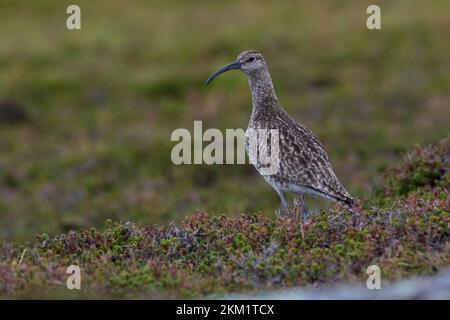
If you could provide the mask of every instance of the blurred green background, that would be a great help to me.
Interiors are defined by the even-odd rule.
[[[204,81],[214,69],[234,60],[239,52],[254,48],[266,56],[281,104],[295,118],[309,127],[323,141],[338,175],[351,193],[364,198],[378,180],[380,171],[417,143],[424,144],[435,142],[450,132],[450,7],[448,1],[203,1],[47,1],[1,0],[0,5],[0,240],[30,241],[36,233],[54,234],[84,227],[102,226],[107,219],[148,223],[178,221],[188,214],[202,208],[213,214],[237,215],[241,213],[262,212],[270,217],[279,206],[279,198],[250,165],[172,165],[170,158],[171,147],[170,134],[176,128],[192,128],[194,120],[203,120],[203,128],[246,128],[251,110],[250,92],[244,75],[237,72],[226,74],[206,88]],[[69,31],[66,27],[66,6],[75,3],[81,7],[82,31]],[[369,4],[381,5],[382,29],[374,32],[366,28],[366,9]],[[329,202],[310,200],[314,208],[331,206]]]

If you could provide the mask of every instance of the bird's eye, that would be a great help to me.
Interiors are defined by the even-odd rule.
[[[256,59],[254,57],[250,57],[247,61],[248,62],[252,62]]]

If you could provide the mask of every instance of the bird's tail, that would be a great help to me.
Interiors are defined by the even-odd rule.
[[[340,202],[350,213],[355,213],[354,209],[355,209],[356,204],[356,200],[354,198],[350,197],[345,197],[345,199],[340,199],[339,203]]]

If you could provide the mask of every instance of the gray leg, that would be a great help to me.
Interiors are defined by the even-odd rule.
[[[281,190],[275,189],[279,196],[281,201],[281,214],[286,216],[288,208],[287,203],[282,192],[280,191]]]
[[[308,214],[307,205],[305,199],[304,194],[300,194],[301,204],[301,214],[303,218],[303,220],[306,220],[308,218]]]

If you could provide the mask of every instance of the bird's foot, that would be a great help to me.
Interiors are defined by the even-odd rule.
[[[304,222],[308,221],[309,212],[308,211],[305,207],[303,210],[302,208],[301,214],[301,218],[303,219],[303,223]]]
[[[288,206],[284,207],[283,206],[276,210],[275,209],[275,213],[278,218],[284,218],[291,215],[291,210],[287,207]]]
[[[294,205],[292,210],[293,214],[296,218],[302,219],[303,221],[304,222],[308,220],[309,213],[307,209],[306,203],[303,196],[299,196],[301,197],[295,197],[294,201]]]
[[[276,210],[275,211],[276,217],[279,218],[283,217],[284,215],[282,209],[278,209]]]

